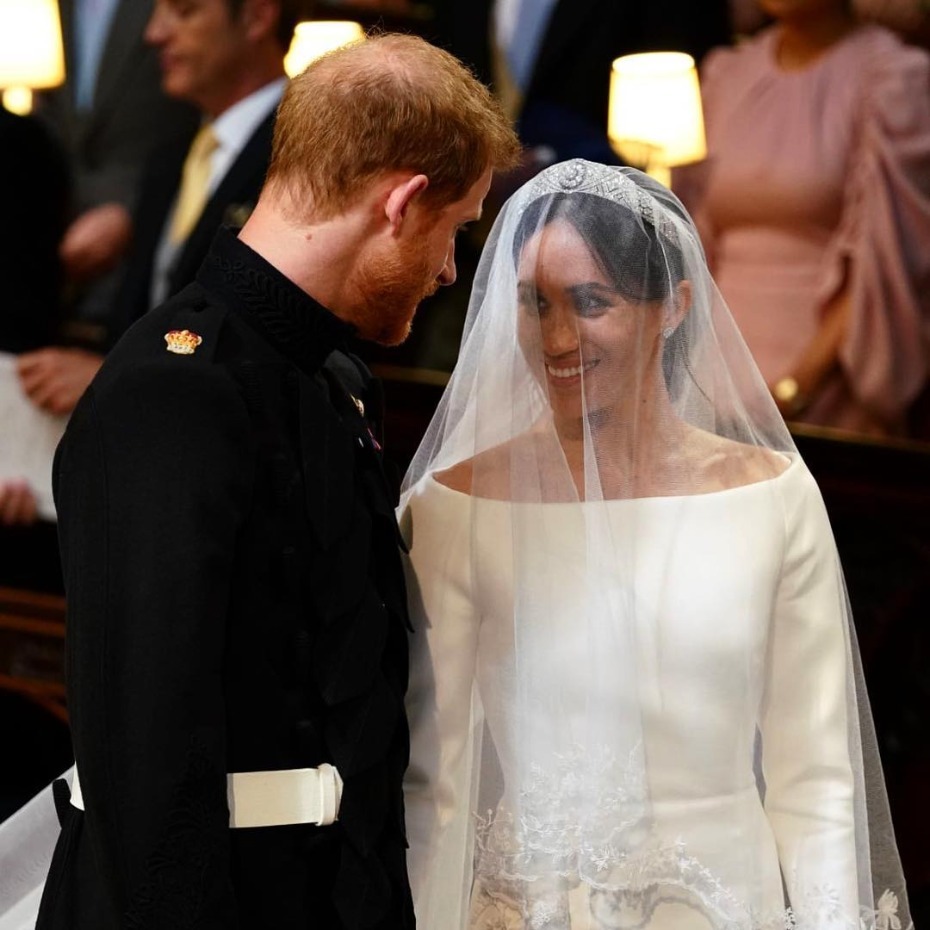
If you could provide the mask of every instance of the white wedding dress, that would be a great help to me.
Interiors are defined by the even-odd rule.
[[[786,926],[785,884],[792,922],[808,928],[859,927],[852,775],[848,746],[848,650],[842,582],[833,539],[818,488],[797,456],[774,479],[701,495],[608,501],[597,504],[524,504],[468,497],[426,477],[414,488],[401,524],[408,538],[414,651],[409,704],[413,739],[406,798],[412,884],[419,913],[466,913],[472,928],[681,928]],[[521,524],[539,549],[542,622],[538,673],[562,708],[590,690],[586,620],[577,610],[586,577],[584,522],[589,508],[604,508],[619,552],[631,553],[636,565],[603,575],[602,585],[633,583],[637,601],[623,622],[634,623],[636,693],[617,681],[601,696],[605,707],[641,720],[641,743],[626,757],[593,742],[580,705],[574,735],[548,733],[547,707],[514,716],[514,608],[513,526]],[[522,784],[502,784],[498,799],[472,798],[474,770],[490,739],[502,771],[515,772],[514,741],[542,752]],[[560,851],[559,877],[526,924],[520,916],[521,881],[537,882],[531,866],[539,849]],[[628,815],[639,804],[634,827],[612,831],[621,843],[587,841],[585,820],[601,826],[621,809]],[[572,786],[578,753],[604,752],[601,785]],[[473,579],[482,576],[482,597],[475,597]],[[757,758],[765,786],[761,797]],[[509,816],[517,798],[521,814]]]

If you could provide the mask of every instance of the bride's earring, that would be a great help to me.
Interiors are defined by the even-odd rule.
[[[663,329],[662,334],[664,339],[667,340],[671,337],[674,332],[674,328],[671,326],[667,326]]]

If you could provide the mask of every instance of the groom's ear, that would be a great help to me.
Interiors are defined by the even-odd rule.
[[[384,204],[385,215],[393,231],[399,231],[409,212],[410,207],[427,188],[429,183],[427,176],[422,174],[418,174],[399,179],[397,183],[389,189]]]

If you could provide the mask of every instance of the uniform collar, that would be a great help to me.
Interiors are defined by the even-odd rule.
[[[345,350],[355,332],[354,327],[337,317],[302,290],[262,257],[239,239],[231,229],[224,228],[217,234],[210,251],[198,274],[198,282],[208,290],[222,297],[283,354],[309,373],[314,374],[335,348]]]

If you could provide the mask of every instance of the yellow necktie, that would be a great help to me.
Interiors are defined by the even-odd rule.
[[[170,227],[170,240],[176,244],[185,241],[200,217],[207,199],[212,155],[219,145],[211,124],[207,123],[198,132],[193,140],[183,167],[182,180]]]

